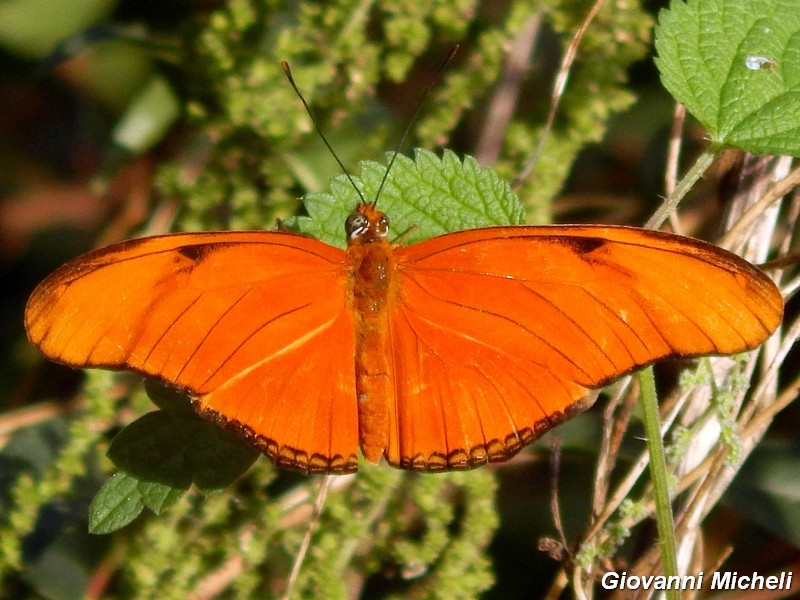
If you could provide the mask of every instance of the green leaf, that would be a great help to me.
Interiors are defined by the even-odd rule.
[[[413,160],[403,155],[398,155],[378,199],[378,207],[388,215],[394,239],[408,232],[403,239],[404,243],[412,243],[448,232],[494,225],[520,224],[524,222],[524,209],[506,182],[490,169],[480,167],[474,157],[466,156],[462,162],[452,151],[444,150],[442,158],[427,150],[417,149]],[[332,179],[330,193],[314,193],[306,195],[304,202],[309,216],[286,220],[287,226],[340,247],[345,247],[344,222],[360,200],[359,195],[344,175]],[[352,179],[365,200],[369,202],[375,200],[387,166],[371,161],[361,162],[361,175]]]
[[[735,146],[754,153],[800,155],[800,13],[796,0],[691,0],[687,2],[673,0],[669,10],[661,11],[656,32],[657,63],[663,84],[678,101],[707,128],[714,143]]]
[[[149,509],[158,516],[174,505],[185,494],[184,490],[177,489],[166,485],[154,482],[139,482],[137,488],[140,494],[145,507]],[[131,476],[127,476],[133,479]]]
[[[163,484],[143,481],[125,473],[117,472],[107,481],[92,501],[89,512],[89,532],[95,534],[106,534],[122,528],[139,516],[145,506],[157,515],[171,508],[186,492]]]
[[[138,488],[139,480],[122,473],[116,473],[104,484],[91,503],[89,511],[89,532],[96,534],[103,534],[112,532],[123,527],[135,519],[142,511],[144,504],[141,494]]]
[[[108,456],[118,468],[139,479],[166,484],[176,488],[187,489],[191,483],[192,477],[185,464],[184,453],[196,426],[194,420],[190,415],[185,418],[162,411],[155,411],[146,414],[128,425],[113,438],[108,451]]]
[[[176,415],[180,414],[197,415],[187,394],[173,387],[154,379],[145,379],[144,386],[147,395],[159,408],[165,411]]]
[[[107,454],[118,468],[143,481],[162,484],[178,490],[186,490],[192,483],[202,490],[209,491],[226,487],[231,484],[249,468],[258,456],[258,452],[245,444],[233,434],[191,413],[158,410],[144,415],[124,428],[112,441]]]

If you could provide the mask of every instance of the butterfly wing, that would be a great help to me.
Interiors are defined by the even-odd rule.
[[[199,413],[229,427],[282,465],[305,471],[354,472],[358,434],[354,384],[354,336],[352,312],[347,304],[349,259],[345,252],[313,239],[278,232],[225,232],[200,234],[178,234],[131,241],[92,252],[60,268],[35,289],[26,309],[25,322],[30,340],[50,358],[77,367],[90,366],[134,370],[186,389],[194,396]]]
[[[508,458],[542,433],[585,407],[586,389],[600,387],[630,370],[664,358],[733,353],[753,348],[765,340],[781,322],[783,304],[779,291],[765,275],[738,256],[702,242],[657,232],[622,227],[572,226],[492,228],[448,234],[397,250],[399,293],[389,321],[397,395],[390,416],[387,460],[394,465],[425,470],[468,467]]]

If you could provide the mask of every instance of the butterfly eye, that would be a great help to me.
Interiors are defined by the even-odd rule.
[[[388,235],[389,227],[389,220],[386,215],[382,215],[378,223],[377,228],[377,232],[380,236],[384,237]]]
[[[346,219],[345,225],[345,229],[348,239],[354,239],[360,237],[367,231],[369,224],[367,217],[361,213],[355,212]]]

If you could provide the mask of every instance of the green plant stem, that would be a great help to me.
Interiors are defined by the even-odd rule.
[[[664,575],[669,576],[678,576],[677,553],[674,532],[674,523],[669,493],[665,460],[653,371],[651,367],[640,371],[641,398],[650,462],[650,469],[653,485],[657,525]],[[660,227],[670,214],[711,165],[719,152],[719,147],[712,145],[700,155],[691,168],[677,184],[675,189],[645,226],[654,229]],[[667,598],[676,600],[680,598],[680,591],[671,589],[667,591]]]
[[[710,166],[719,153],[720,149],[717,145],[712,145],[703,152],[685,175],[678,183],[674,191],[665,201],[658,210],[648,221],[645,225],[645,228],[652,229],[656,229],[662,225],[664,221],[668,218],[670,213],[675,210],[680,202],[702,176]]]
[[[676,544],[674,534],[674,523],[669,493],[664,449],[662,443],[660,422],[653,369],[649,367],[639,373],[641,392],[641,399],[647,443],[650,457],[650,467],[656,511],[656,520],[664,574],[668,577],[678,575]],[[676,600],[680,598],[680,590],[667,590],[667,598]]]

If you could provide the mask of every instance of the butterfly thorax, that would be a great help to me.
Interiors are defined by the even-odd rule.
[[[364,203],[359,205],[346,221],[345,227],[348,240],[348,253],[351,257],[353,268],[351,273],[354,307],[357,317],[361,321],[378,320],[385,311],[386,303],[391,300],[390,296],[393,286],[396,265],[392,246],[388,239],[388,218],[373,205]]]
[[[389,359],[389,308],[395,300],[397,292],[396,264],[392,246],[388,239],[388,219],[371,204],[362,204],[347,218],[348,253],[352,261],[351,275],[356,344],[355,371],[359,413],[361,446],[364,456],[372,462],[377,462],[388,444],[387,433],[390,406],[394,396],[392,384],[394,377]]]

